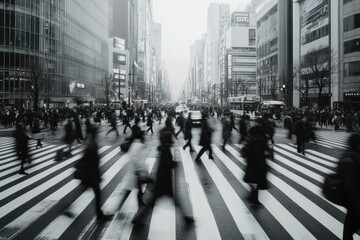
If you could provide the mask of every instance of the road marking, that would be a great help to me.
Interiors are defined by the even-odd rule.
[[[193,215],[195,219],[196,223],[196,233],[197,239],[201,240],[216,239],[222,239],[218,229],[212,210],[209,204],[204,190],[201,185],[198,174],[197,175],[193,161],[189,152],[180,150],[181,157],[183,164],[185,179],[187,183],[188,191],[191,203],[193,207]]]

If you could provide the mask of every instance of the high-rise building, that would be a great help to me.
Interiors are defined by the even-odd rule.
[[[223,74],[222,78],[224,83],[223,87],[225,100],[229,97],[251,94],[257,94],[256,65],[256,14],[251,12],[232,12],[231,25],[224,36],[225,36],[224,45],[224,55],[221,69],[223,69]]]
[[[207,55],[206,64],[206,82],[209,82],[211,85],[215,84],[220,85],[220,69],[219,62],[220,48],[220,44],[221,38],[230,25],[230,4],[225,4],[211,3],[208,8],[207,19],[207,36],[206,51]]]
[[[125,74],[126,80],[126,84],[127,90],[125,95],[130,94],[132,98],[136,97],[137,93],[138,79],[138,45],[139,33],[138,22],[139,18],[138,11],[138,0],[110,0],[109,3],[110,7],[109,22],[109,37],[119,38],[124,40],[125,44],[125,48],[128,52],[130,56],[126,60],[128,68]],[[117,82],[115,78],[115,83]]]
[[[42,108],[45,104],[49,107],[60,106],[69,106],[75,104],[94,103],[97,98],[102,98],[101,81],[107,74],[108,68],[107,64],[108,50],[107,44],[108,38],[108,5],[106,1],[101,2],[94,0],[85,1],[36,0],[32,1],[9,1],[0,3],[0,105],[21,108],[35,107],[34,91],[38,93],[39,97],[38,105]]]
[[[257,40],[257,78],[259,86],[259,93],[264,100],[269,99],[280,100],[284,100],[288,106],[292,106],[293,102],[293,55],[293,26],[292,24],[293,18],[292,14],[293,10],[292,1],[274,0],[264,0],[259,1],[256,13],[257,15],[257,30],[256,34]]]

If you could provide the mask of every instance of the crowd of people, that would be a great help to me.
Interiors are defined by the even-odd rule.
[[[16,148],[21,164],[19,174],[25,174],[24,165],[27,161],[31,164],[31,157],[28,152],[29,130],[37,141],[36,148],[42,147],[41,122],[45,129],[49,127],[54,135],[61,125],[65,128],[64,142],[68,144],[68,156],[71,157],[71,150],[72,144],[75,140],[79,143],[86,142],[86,148],[83,156],[76,165],[76,178],[80,179],[84,187],[93,189],[95,196],[95,206],[98,220],[110,219],[111,215],[104,214],[101,209],[101,200],[99,162],[97,139],[98,129],[97,125],[106,119],[111,127],[106,135],[114,131],[118,139],[117,121],[120,120],[124,126],[123,134],[128,128],[131,130],[130,145],[127,151],[130,161],[130,167],[124,179],[124,191],[130,192],[134,188],[138,189],[137,197],[140,210],[133,220],[134,225],[143,225],[142,218],[161,196],[174,197],[172,169],[177,165],[170,150],[174,142],[182,132],[186,141],[183,150],[189,148],[189,152],[195,152],[192,142],[192,130],[193,126],[190,112],[187,117],[181,112],[177,117],[174,106],[159,106],[151,108],[121,109],[118,116],[114,109],[102,106],[93,107],[65,108],[47,110],[43,109],[37,112],[26,110],[19,111],[13,110],[1,110],[1,122],[6,129],[15,126],[14,135],[16,142]],[[222,126],[222,149],[226,151],[226,146],[232,138],[231,135],[234,130],[239,133],[239,143],[243,145],[239,155],[246,160],[247,165],[245,172],[244,181],[250,185],[251,190],[247,199],[252,206],[259,207],[263,206],[259,200],[259,190],[267,189],[268,185],[266,176],[268,169],[267,159],[274,160],[273,146],[274,142],[275,125],[271,118],[278,116],[263,112],[260,117],[250,124],[250,117],[245,114],[241,116],[238,122],[232,112],[226,109],[207,107],[196,108],[202,112],[202,123],[199,144],[202,147],[195,157],[195,162],[200,163],[204,153],[209,152],[208,159],[214,160],[212,148],[212,137],[215,129],[210,122],[210,118],[220,118]],[[316,141],[314,132],[316,123],[323,126],[333,125],[336,132],[342,124],[349,131],[357,130],[359,126],[359,113],[345,113],[339,110],[329,111],[313,111],[294,109],[289,109],[282,118],[284,127],[290,131],[288,137],[296,135],[297,152],[305,155],[305,143],[311,140]],[[359,191],[354,195],[355,188],[360,189],[359,173],[355,174],[354,169],[360,169],[354,162],[360,163],[360,134],[354,133],[358,138],[352,137],[349,147],[340,168],[349,186],[349,198],[348,213],[345,220],[344,233],[344,239],[351,239],[352,234],[359,228],[359,224],[353,224],[360,221],[359,203],[360,203]],[[148,151],[144,137],[145,131],[138,125],[142,120],[148,128],[146,132],[153,132],[153,125],[155,118],[160,124],[163,117],[166,118],[165,125],[159,132],[159,165],[155,180],[150,178],[145,166],[145,161]],[[141,185],[149,183],[154,184],[153,197],[145,203],[142,196]],[[184,221],[189,224],[193,223],[194,219],[179,202],[175,201],[176,205],[184,217]],[[86,135],[82,130],[82,119],[85,119]],[[179,127],[176,133],[173,121]]]

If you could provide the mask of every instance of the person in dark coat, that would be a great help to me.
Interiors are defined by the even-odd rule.
[[[134,218],[131,222],[137,225],[142,225],[142,220],[144,216],[155,204],[158,199],[164,196],[170,197],[174,199],[173,178],[172,174],[175,163],[171,151],[171,147],[173,143],[174,127],[173,129],[171,118],[168,117],[165,121],[165,126],[160,132],[160,146],[158,147],[159,153],[159,165],[156,177],[154,189],[154,195],[150,202],[145,206],[143,208]],[[179,202],[175,201],[175,206],[179,208],[183,215],[186,223],[192,223],[194,222],[193,218],[185,214],[185,210],[182,205],[179,204]]]
[[[39,116],[35,116],[33,120],[32,134],[33,134],[34,139],[38,139],[37,140],[36,150],[38,147],[42,147],[41,141],[42,139],[40,128],[40,121],[38,117]]]
[[[181,133],[179,132],[183,132],[184,136],[185,135],[184,126],[184,119],[182,111],[176,119],[176,122],[175,122],[180,128],[178,132],[177,132],[175,136],[177,139],[177,136]]]
[[[139,122],[142,120],[138,117],[139,116],[135,117],[134,124],[131,128],[132,132],[132,136],[142,130],[141,129],[139,126]]]
[[[125,135],[127,127],[130,127],[128,128],[132,129],[130,125],[129,116],[129,114],[125,112],[124,111],[123,119],[123,123],[125,126],[123,132]]]
[[[81,142],[80,140],[84,140],[83,136],[82,131],[81,123],[78,115],[77,114],[74,118],[75,128],[75,137],[78,143],[82,143]]]
[[[30,138],[29,137],[26,133],[25,126],[21,123],[23,122],[19,122],[16,127],[14,134],[16,146],[16,151],[18,156],[21,161],[21,167],[19,173],[20,174],[26,174],[26,172],[24,170],[24,166],[26,159],[28,160],[29,164],[31,163],[31,159],[28,152],[28,142]]]
[[[147,126],[149,127],[147,130],[147,132],[151,130],[152,135],[154,133],[153,130],[153,121],[151,117],[152,116],[148,116],[147,122]]]
[[[117,129],[116,116],[114,108],[111,112],[109,119],[110,117],[110,124],[112,128],[105,134],[108,135],[111,131],[115,131],[116,132],[116,136],[117,138],[119,137],[119,133]]]
[[[247,125],[248,125],[245,113],[241,118],[240,123],[239,129],[240,135],[240,139],[239,144],[240,144],[247,138],[248,132]]]
[[[191,144],[192,136],[192,132],[191,134],[192,128],[192,126],[191,113],[189,113],[188,117],[185,123],[185,140],[189,140],[188,141],[183,147],[183,150],[185,150],[187,146],[188,147],[190,148],[190,152],[194,152],[194,151]]]
[[[258,206],[262,206],[258,199],[258,189],[262,190],[267,189],[268,185],[266,176],[268,169],[267,163],[266,162],[267,152],[269,152],[269,147],[267,143],[267,137],[266,137],[263,125],[257,124],[249,129],[249,136],[247,141],[245,145],[242,150],[242,155],[246,160],[247,163],[245,172],[244,181],[250,184],[251,190],[249,197],[247,198],[251,204]]]
[[[238,130],[235,125],[235,117],[233,113],[231,112],[230,116],[231,124],[231,132],[233,128],[234,129],[238,132]]]
[[[213,160],[214,159],[212,154],[213,152],[211,146],[211,141],[213,130],[209,125],[208,123],[207,116],[205,115],[203,115],[202,126],[202,131],[201,133],[199,145],[203,146],[202,147],[195,159],[195,161],[200,161],[201,157],[206,150],[210,151],[209,152],[209,159]]]
[[[225,115],[223,119],[222,118],[223,132],[222,131],[223,142],[222,149],[225,150],[226,143],[227,143],[231,136],[231,132],[232,128],[231,124],[231,120],[229,116],[230,115]]]
[[[64,141],[67,145],[68,144],[69,149],[68,151],[68,155],[71,156],[71,152],[72,144],[74,140],[74,131],[72,122],[70,118],[69,118],[64,128],[65,128],[65,134]]]
[[[305,142],[307,137],[306,136],[307,132],[308,132],[306,128],[306,116],[303,116],[303,117],[295,122],[295,131],[294,131],[296,136],[297,152],[302,154],[305,155]]]
[[[86,188],[92,188],[95,194],[95,207],[97,216],[97,220],[109,220],[112,215],[105,215],[101,209],[101,195],[100,186],[101,178],[100,174],[99,165],[100,158],[98,152],[98,146],[96,141],[97,135],[97,127],[92,127],[90,131],[89,141],[86,148],[84,152],[84,156],[81,158],[77,164],[77,168],[80,169],[84,173],[81,179],[81,184]]]
[[[343,154],[338,166],[338,171],[340,178],[344,180],[345,200],[346,204],[347,212],[344,223],[343,236],[343,240],[352,240],[354,235],[360,228],[360,132],[351,135],[348,142],[349,147]]]

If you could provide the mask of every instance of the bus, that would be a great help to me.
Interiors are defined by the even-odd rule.
[[[244,114],[244,112],[250,114],[250,118],[255,118],[255,114],[254,114],[260,102],[260,97],[257,95],[242,95],[244,96],[232,97],[228,97],[228,105],[230,109],[230,111],[239,116]]]
[[[257,111],[259,115],[265,112],[269,113],[271,118],[274,118],[273,114],[277,115],[282,116],[284,113],[286,109],[286,106],[284,102],[280,101],[268,100],[270,101],[262,101],[258,106],[258,107]]]

